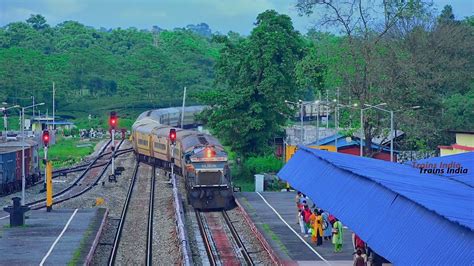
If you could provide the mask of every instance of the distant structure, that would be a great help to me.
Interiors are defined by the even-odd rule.
[[[455,133],[456,139],[456,143],[448,146],[437,146],[440,150],[440,156],[443,156],[457,154],[467,152],[474,151],[474,131],[458,131],[454,130],[449,132],[454,133]]]
[[[51,131],[55,125],[56,130],[57,129],[62,130],[66,129],[67,130],[71,130],[74,126],[75,128],[74,123],[64,120],[54,120],[52,116],[38,116],[32,118],[31,129],[33,131],[41,131],[45,129],[50,129]]]

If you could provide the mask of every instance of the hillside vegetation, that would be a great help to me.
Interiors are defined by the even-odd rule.
[[[395,111],[395,128],[406,132],[405,140],[396,142],[396,149],[435,149],[438,145],[449,144],[454,141],[448,130],[459,129],[474,130],[474,18],[456,19],[448,5],[438,14],[422,2],[416,0],[389,7],[395,11],[393,16],[386,18],[385,26],[374,18],[365,7],[354,13],[357,18],[353,20],[328,12],[322,23],[340,30],[338,35],[324,32],[317,26],[304,35],[294,29],[290,17],[270,10],[257,15],[254,29],[248,37],[231,32],[225,35],[212,35],[206,24],[191,25],[185,29],[163,30],[156,27],[152,30],[91,28],[75,21],[67,21],[51,27],[42,15],[32,15],[26,22],[13,22],[0,29],[0,100],[13,104],[29,105],[33,95],[37,103],[43,101],[51,114],[52,83],[55,82],[58,114],[66,118],[72,118],[82,127],[105,124],[108,111],[115,110],[129,126],[138,113],[148,109],[181,105],[182,90],[185,85],[189,90],[188,104],[207,104],[214,108],[203,116],[212,131],[222,142],[244,158],[268,154],[274,137],[282,135],[289,118],[295,111],[283,101],[311,100],[337,97],[336,92],[339,87],[339,102],[344,104],[357,103],[361,106],[368,104],[388,103],[385,108]],[[365,112],[364,131],[367,140],[388,130],[390,122],[387,114],[373,109]],[[360,128],[358,112],[344,107],[340,112],[340,128],[352,126],[352,133]],[[325,4],[312,1],[298,0],[295,8],[303,15],[310,15]],[[346,2],[340,2],[338,8],[349,13],[359,6],[343,6]],[[412,106],[419,106],[419,110],[411,110]],[[91,122],[86,118],[93,114]]]
[[[35,96],[36,102],[45,101],[51,114],[52,103],[52,83],[55,82],[56,94],[56,106],[59,115],[72,118],[85,117],[89,114],[102,115],[110,110],[118,110],[122,116],[129,114],[133,116],[146,109],[179,105],[184,85],[188,87],[190,94],[211,88],[214,75],[213,66],[219,50],[219,46],[211,42],[209,38],[197,34],[191,30],[181,29],[166,31],[158,29],[154,31],[140,30],[134,28],[124,29],[95,29],[74,21],[66,21],[53,27],[49,26],[45,18],[40,15],[33,15],[25,22],[13,22],[0,29],[0,99],[9,103],[31,104],[31,96]]]

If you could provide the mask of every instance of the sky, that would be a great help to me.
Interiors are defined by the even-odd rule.
[[[52,26],[67,20],[74,20],[88,26],[110,28],[124,28],[135,27],[139,29],[150,29],[154,25],[167,29],[205,22],[215,31],[222,33],[233,31],[246,35],[252,30],[255,19],[258,14],[268,9],[272,9],[290,16],[296,29],[303,33],[313,26],[317,20],[317,16],[305,17],[300,17],[294,7],[295,0],[0,0],[0,26],[4,26],[11,22],[24,21],[32,14],[42,14]],[[446,3],[452,5],[454,13],[458,20],[468,16],[474,15],[474,0],[434,0],[434,6],[440,11]]]

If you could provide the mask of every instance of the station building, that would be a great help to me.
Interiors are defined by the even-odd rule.
[[[440,156],[443,156],[456,154],[474,151],[474,131],[450,131],[450,132],[455,134],[456,138],[456,143],[448,146],[437,146],[440,150]]]

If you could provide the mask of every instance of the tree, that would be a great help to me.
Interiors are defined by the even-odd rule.
[[[452,6],[450,5],[445,5],[439,17],[438,18],[438,23],[443,24],[455,23],[455,17],[453,13]]]
[[[26,22],[32,26],[35,30],[42,30],[48,28],[49,26],[46,22],[46,20],[42,15],[38,14],[34,15],[32,14],[29,19],[26,20]]]
[[[339,65],[336,71],[342,79],[342,93],[349,96],[357,101],[362,108],[367,104],[376,104],[384,102],[392,102],[386,87],[386,74],[381,69],[384,53],[388,53],[385,41],[392,32],[393,28],[397,25],[402,17],[411,17],[425,7],[420,1],[383,1],[379,7],[385,11],[383,21],[379,19],[374,2],[366,2],[358,0],[344,1],[336,1],[324,0],[320,1],[304,0],[298,0],[296,6],[301,15],[310,15],[321,7],[323,13],[322,18],[318,23],[322,26],[333,26],[339,29],[343,36],[342,40],[338,48],[340,57],[339,61],[343,62],[343,66]],[[364,154],[369,156],[373,155],[371,150],[372,138],[382,133],[383,124],[387,124],[386,120],[382,119],[379,112],[367,111],[363,119],[365,144]],[[403,106],[390,106],[389,109],[396,109],[403,108]]]
[[[283,127],[291,111],[285,104],[283,100],[296,100],[302,91],[295,82],[296,78],[295,69],[297,62],[302,58],[304,44],[300,35],[293,27],[291,20],[288,16],[279,14],[272,10],[268,10],[258,15],[255,26],[248,39],[239,39],[234,43],[227,39],[216,66],[216,85],[219,89],[201,95],[201,99],[212,107],[207,114],[208,118],[208,124],[216,135],[226,144],[231,146],[233,150],[246,157],[250,155],[261,154],[267,151],[269,141],[282,132]]]

